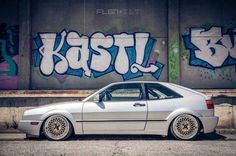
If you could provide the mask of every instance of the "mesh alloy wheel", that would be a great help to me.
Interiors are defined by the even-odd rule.
[[[200,127],[199,121],[194,117],[192,115],[186,114],[182,114],[175,118],[171,126],[171,132],[173,136],[177,139],[188,140],[193,139],[198,135]]]
[[[44,135],[49,139],[52,140],[64,140],[68,138],[71,135],[72,131],[72,127],[70,123],[64,116],[60,115],[52,115],[54,116],[50,116],[45,122],[43,128]]]

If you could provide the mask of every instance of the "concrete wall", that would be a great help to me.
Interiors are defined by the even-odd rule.
[[[109,83],[117,81],[134,80],[154,80],[159,79],[162,81],[167,81],[167,68],[163,68],[164,64],[167,64],[167,18],[167,8],[166,1],[160,0],[153,0],[145,1],[141,0],[133,1],[126,0],[116,1],[112,1],[108,0],[101,2],[95,0],[83,1],[64,0],[58,1],[53,0],[43,1],[32,1],[32,37],[35,37],[32,44],[33,45],[34,67],[32,64],[32,81],[31,83],[32,89],[78,89],[99,88]],[[52,48],[57,46],[55,32],[63,44],[60,50],[61,55],[57,55],[60,61],[53,60],[49,63],[50,52]],[[140,64],[144,69],[134,67],[138,71],[132,72],[133,64]],[[61,63],[64,68],[57,69],[57,62]],[[41,46],[46,54],[41,57]],[[63,30],[66,36],[64,41],[62,34]],[[81,40],[79,35],[83,36]],[[81,45],[81,48],[75,48]],[[147,68],[152,65],[154,67]]]
[[[236,5],[234,0],[195,1],[181,0],[105,0],[101,1],[91,0],[24,0],[20,1],[16,0],[0,0],[0,19],[1,29],[0,42],[1,46],[0,53],[0,89],[33,89],[37,90],[52,89],[96,89],[115,81],[142,80],[150,80],[169,81],[193,88],[236,88],[236,81],[235,67],[236,61],[235,35],[236,18],[234,9]]]
[[[47,94],[49,90],[62,90],[61,95],[70,92],[65,90],[96,89],[112,82],[119,81],[146,80],[168,81],[192,88],[214,89],[236,89],[236,74],[235,70],[236,58],[235,38],[236,28],[236,0],[200,0],[196,1],[182,0],[105,0],[101,1],[95,0],[9,0],[0,0],[0,90],[0,106],[0,122],[3,127],[15,127],[25,109],[57,101],[74,100],[74,98],[64,98],[52,97],[32,98],[32,95],[37,96],[35,90],[44,90]],[[220,105],[216,107],[216,114],[220,116],[219,128],[235,128],[235,95],[230,97],[222,97],[217,99],[217,104],[228,103],[232,105]],[[19,98],[10,98],[12,93],[18,97],[22,89],[25,96]],[[3,90],[13,90],[18,90],[7,95]]]

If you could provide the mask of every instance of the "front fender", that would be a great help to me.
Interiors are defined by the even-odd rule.
[[[81,134],[82,132],[82,123],[76,122],[72,115],[68,112],[69,111],[59,109],[56,109],[49,111],[44,114],[40,117],[40,120],[44,121],[49,117],[56,114],[61,115],[62,115],[68,119],[71,123],[73,127],[75,134]]]

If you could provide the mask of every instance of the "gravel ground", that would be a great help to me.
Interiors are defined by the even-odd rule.
[[[193,141],[180,141],[174,140],[170,138],[158,136],[132,136],[124,135],[120,136],[98,135],[80,136],[76,136],[67,141],[48,141],[45,139],[25,139],[25,135],[17,133],[17,134],[0,133],[0,156],[9,156],[14,155],[19,156],[23,155],[48,156],[68,156],[66,155],[86,156],[135,156],[178,155],[189,155],[193,156],[206,155],[212,156],[213,155],[236,155],[236,135],[223,135],[215,134],[201,135],[197,140]]]

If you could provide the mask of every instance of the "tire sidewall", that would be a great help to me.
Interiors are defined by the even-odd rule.
[[[63,141],[70,137],[72,133],[73,129],[72,131],[72,126],[70,122],[65,116],[57,114],[53,115],[52,115],[48,117],[45,121],[43,125],[43,133],[48,140],[55,141]],[[45,128],[47,120],[48,120],[52,117],[54,116],[59,116],[65,119],[66,120],[67,120],[69,128],[68,132],[67,133],[63,138],[57,139],[51,137],[47,135]]]
[[[199,119],[194,116],[190,114],[181,114],[176,117],[174,119],[171,124],[170,130],[173,137],[178,140],[193,140],[199,135],[200,129],[200,124]],[[198,126],[197,132],[193,137],[185,139],[186,138],[182,138],[175,134],[174,129],[173,131],[174,127],[174,123],[176,119],[180,116],[182,115],[186,115],[191,116],[194,118],[195,118],[196,121]]]

